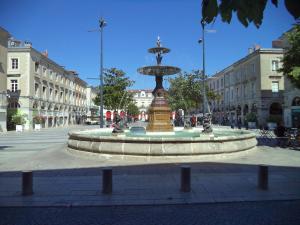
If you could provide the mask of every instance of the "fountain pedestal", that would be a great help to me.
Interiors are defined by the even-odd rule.
[[[149,112],[149,123],[146,129],[148,131],[152,132],[156,131],[165,132],[169,132],[173,131],[173,126],[171,125],[170,118],[170,111],[171,111],[169,107],[150,107]]]

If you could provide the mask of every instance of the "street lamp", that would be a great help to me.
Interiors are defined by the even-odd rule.
[[[106,25],[106,23],[102,17],[99,21],[100,31],[101,35],[100,36],[100,70],[100,128],[103,128],[104,124],[103,117],[104,116],[103,113],[103,29]]]
[[[203,94],[203,132],[206,133],[210,133],[212,132],[211,121],[210,109],[209,108],[207,98],[205,84],[205,43],[205,27],[206,23],[204,19],[201,20],[202,32],[202,39],[199,39],[198,42],[200,45],[202,42],[202,67],[203,65],[202,74],[203,78],[202,82]],[[205,114],[206,112],[207,110],[207,115]]]

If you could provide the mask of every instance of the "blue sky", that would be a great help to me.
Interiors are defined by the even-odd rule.
[[[82,79],[86,80],[89,84],[95,85],[99,82],[86,78],[99,76],[100,48],[100,36],[98,32],[87,32],[98,27],[98,20],[102,15],[107,22],[104,32],[104,68],[116,67],[123,70],[135,83],[132,89],[153,89],[155,85],[153,77],[137,74],[137,68],[147,65],[155,64],[155,57],[147,52],[148,48],[155,46],[156,38],[160,35],[163,46],[171,48],[171,52],[164,57],[163,63],[179,67],[185,71],[202,68],[202,47],[196,42],[201,36],[200,20],[201,16],[201,0],[191,0],[187,1],[179,0],[95,0],[87,0],[83,1],[75,0],[16,0],[12,2],[8,0],[1,0],[0,7],[0,25],[10,32],[17,39],[31,41],[34,48],[40,51],[48,50],[50,58],[59,64],[64,66],[68,69],[76,70]],[[208,74],[212,74],[223,69],[247,54],[247,49],[256,43],[266,48],[271,47],[271,42],[292,27],[294,21],[285,8],[281,0],[278,9],[269,2],[265,11],[263,24],[258,30],[253,24],[246,28],[239,23],[234,15],[231,24],[222,23],[219,17],[213,25],[208,25],[206,29],[215,29],[216,33],[206,33],[206,68]]]

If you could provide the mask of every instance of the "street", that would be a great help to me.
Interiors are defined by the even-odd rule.
[[[257,225],[300,225],[300,200],[296,201],[277,201],[255,202],[223,203],[182,205],[138,206],[123,206],[101,207],[67,207],[29,208],[0,208],[0,225],[76,225],[165,225]]]

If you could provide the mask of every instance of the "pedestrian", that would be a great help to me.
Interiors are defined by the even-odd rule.
[[[238,129],[241,129],[242,121],[241,122],[241,117],[238,117],[237,126],[238,124]]]
[[[282,121],[278,123],[276,128],[275,128],[274,132],[277,138],[276,137],[277,141],[277,145],[281,147],[286,147],[286,142],[287,138],[285,136],[286,129],[282,122]]]

